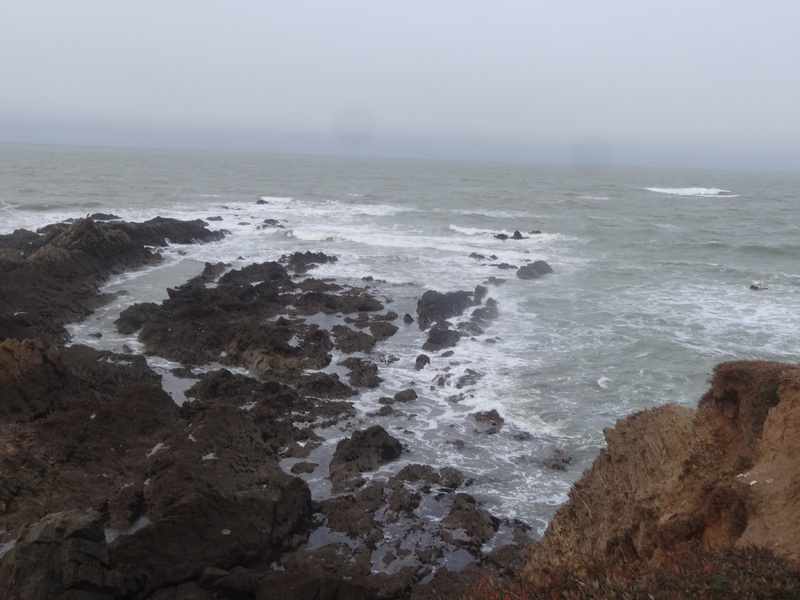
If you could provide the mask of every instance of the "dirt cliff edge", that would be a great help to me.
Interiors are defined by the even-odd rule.
[[[768,548],[777,554],[796,559],[800,554],[800,466],[800,365],[760,361],[734,361],[716,366],[709,389],[700,400],[697,409],[666,405],[631,415],[604,432],[608,445],[572,489],[568,500],[556,513],[542,539],[532,547],[523,577],[532,580],[553,564],[579,555],[613,562],[658,561],[660,557],[684,543],[718,549],[734,546],[758,545]]]

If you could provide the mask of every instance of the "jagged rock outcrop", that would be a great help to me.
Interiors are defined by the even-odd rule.
[[[709,391],[701,398],[696,411],[671,404],[634,414],[604,432],[608,445],[572,489],[568,502],[558,509],[542,539],[533,546],[525,573],[531,579],[553,562],[581,555],[617,562],[655,561],[684,542],[714,549],[755,544],[791,558],[800,557],[800,506],[797,502],[800,479],[797,458],[800,454],[800,366],[765,361],[735,361],[716,366]]]
[[[293,281],[285,267],[277,262],[265,262],[230,271],[218,277],[220,266],[207,264],[203,273],[180,287],[168,290],[169,298],[159,305],[149,304],[134,305],[123,311],[115,324],[121,332],[136,332],[148,351],[188,365],[202,365],[214,361],[227,365],[248,367],[263,375],[296,376],[305,370],[325,368],[330,362],[334,342],[344,352],[370,352],[378,340],[373,336],[340,324],[331,328],[331,333],[313,324],[307,324],[302,317],[319,313],[366,314],[381,311],[385,307],[362,288],[345,288],[339,285],[310,278],[299,282]]]
[[[375,425],[365,430],[354,432],[350,438],[339,442],[330,464],[330,478],[333,484],[333,489],[340,491],[355,489],[364,482],[358,473],[375,470],[380,465],[399,457],[402,452],[402,445],[397,439],[387,433],[381,426]]]
[[[109,550],[106,543],[100,516],[95,510],[52,513],[39,521],[24,528],[19,539],[0,565],[0,590],[8,600],[24,600],[34,598],[115,598],[126,587],[124,578],[111,570]]]
[[[151,247],[218,239],[222,232],[209,232],[202,221],[181,222],[157,218],[142,224],[96,223],[114,215],[99,215],[36,233],[18,233],[0,244],[0,597],[22,598],[271,598],[279,585],[281,598],[439,598],[459,594],[460,586],[486,572],[516,572],[514,559],[530,541],[525,525],[496,519],[473,496],[455,490],[472,482],[456,469],[409,465],[385,482],[385,471],[369,483],[361,475],[401,456],[403,445],[380,427],[367,427],[342,440],[329,463],[322,436],[348,434],[357,411],[347,399],[359,393],[328,371],[334,344],[340,352],[370,354],[374,346],[397,332],[397,315],[363,289],[296,275],[334,257],[302,252],[285,258],[295,276],[277,261],[231,270],[225,263],[208,264],[202,274],[168,293],[168,301],[131,306],[116,321],[120,331],[139,334],[149,351],[184,362],[172,375],[197,379],[176,406],[143,356],[98,351],[85,346],[58,347],[65,340],[62,324],[82,317],[109,299],[98,291],[109,275],[161,260]],[[379,386],[378,362],[390,364],[399,358],[384,354],[379,361],[355,356],[341,361],[353,386]],[[211,361],[254,369],[259,380],[222,369],[198,374],[188,366]],[[329,472],[335,496],[314,503],[308,481]],[[322,313],[347,324],[326,329],[302,318]],[[472,318],[483,323],[496,316],[496,304],[489,298]],[[411,388],[395,393],[391,403],[414,403],[418,394]],[[476,306],[487,293],[481,286],[463,299]],[[507,544],[488,552],[493,543]]]
[[[81,319],[110,300],[110,296],[99,293],[99,286],[112,275],[162,261],[161,255],[150,247],[162,247],[170,243],[184,244],[220,240],[224,235],[223,231],[209,231],[203,221],[180,221],[172,219],[156,218],[143,223],[97,222],[91,219],[79,219],[70,225],[57,225],[37,239],[17,231],[4,244],[13,251],[0,252],[0,278],[3,284],[0,288],[0,340],[11,338],[39,337],[53,343],[63,343],[68,337],[63,325]]]
[[[451,317],[461,315],[465,309],[473,304],[473,294],[466,291],[461,291],[442,293],[432,290],[428,290],[423,295],[418,302],[417,307],[418,321],[420,329],[426,329],[435,323],[443,321]]]
[[[516,273],[517,277],[521,279],[537,279],[548,273],[552,273],[553,271],[549,264],[545,261],[541,260],[537,260],[532,263],[519,268]]]

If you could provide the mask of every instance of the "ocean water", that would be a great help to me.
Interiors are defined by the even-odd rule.
[[[312,459],[325,460],[338,439],[366,423],[380,423],[409,447],[402,461],[385,466],[376,476],[385,476],[412,462],[457,466],[475,481],[469,491],[500,516],[523,519],[541,533],[552,513],[603,445],[602,430],[630,413],[669,402],[693,407],[705,389],[714,364],[731,359],[764,359],[797,362],[800,357],[798,310],[800,303],[800,173],[783,173],[611,168],[32,146],[0,146],[0,234],[106,211],[135,222],[160,216],[184,219],[223,217],[208,224],[230,232],[223,242],[205,245],[168,247],[163,264],[111,280],[106,289],[126,292],[114,303],[69,328],[74,342],[120,351],[124,344],[140,349],[135,339],[115,333],[112,323],[119,311],[134,302],[163,300],[170,288],[201,272],[205,262],[225,261],[236,267],[298,251],[323,251],[340,259],[311,271],[313,277],[334,277],[352,285],[367,286],[394,312],[415,314],[416,301],[425,290],[471,290],[495,276],[506,281],[489,287],[501,313],[483,335],[461,340],[451,357],[436,355],[422,372],[413,367],[426,336],[415,326],[405,326],[374,352],[385,384],[378,390],[366,390],[354,400],[362,419],[325,434],[331,441],[316,451]],[[404,416],[366,417],[380,406],[378,398],[413,386],[420,399],[400,408]],[[533,260],[546,260],[555,272],[537,280],[522,280],[496,264],[521,265]],[[506,423],[492,436],[476,432],[475,411],[498,410]],[[150,359],[179,403],[186,384],[168,374],[168,361]],[[547,467],[542,458],[567,455],[571,460],[564,471]],[[328,494],[323,473],[307,476],[317,496]],[[501,241],[494,236],[521,231],[526,239]],[[462,386],[460,378],[475,371],[480,377]],[[268,219],[276,219],[283,227],[259,227]],[[475,260],[471,253],[498,257],[494,260]]]

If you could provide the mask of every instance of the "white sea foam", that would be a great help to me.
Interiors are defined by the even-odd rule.
[[[691,196],[713,198],[731,198],[738,197],[738,194],[733,194],[730,190],[726,190],[717,188],[692,187],[678,188],[670,188],[646,187],[647,191],[676,196]]]
[[[452,224],[448,227],[454,231],[466,235],[488,235],[496,233],[496,232],[489,229],[469,227],[462,227]]]

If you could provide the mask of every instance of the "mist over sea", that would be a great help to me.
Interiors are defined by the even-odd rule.
[[[384,382],[379,390],[364,390],[354,401],[364,420],[322,435],[330,440],[311,459],[331,454],[337,440],[368,423],[379,423],[409,447],[402,460],[385,466],[376,478],[414,462],[458,467],[475,480],[470,492],[496,514],[525,520],[541,534],[551,514],[603,444],[602,429],[634,411],[667,403],[695,406],[716,363],[734,359],[762,359],[792,362],[800,360],[800,253],[800,173],[785,173],[611,168],[34,146],[0,146],[0,235],[103,211],[136,222],[159,216],[203,220],[230,233],[218,244],[167,247],[162,265],[113,279],[105,289],[121,293],[116,301],[70,328],[74,341],[103,349],[141,348],[133,337],[118,335],[112,323],[120,311],[134,302],[163,300],[167,292],[200,272],[206,262],[225,262],[236,268],[255,262],[275,260],[294,251],[321,251],[339,258],[308,273],[368,287],[396,313],[415,315],[416,301],[428,289],[446,292],[486,285],[501,314],[482,335],[462,339],[451,356],[431,355],[431,365],[418,372],[413,366],[427,335],[411,324],[377,347],[374,356]],[[420,400],[403,408],[404,416],[372,417],[380,398],[413,386]],[[545,259],[555,271],[537,280],[521,280],[501,263],[518,266]],[[498,433],[477,434],[473,413],[495,409],[506,421]],[[168,373],[175,364],[149,358],[179,403],[183,384]],[[308,475],[316,495],[329,494],[323,476]],[[544,458],[570,456],[566,470],[550,469]],[[497,239],[520,231],[525,240]]]

